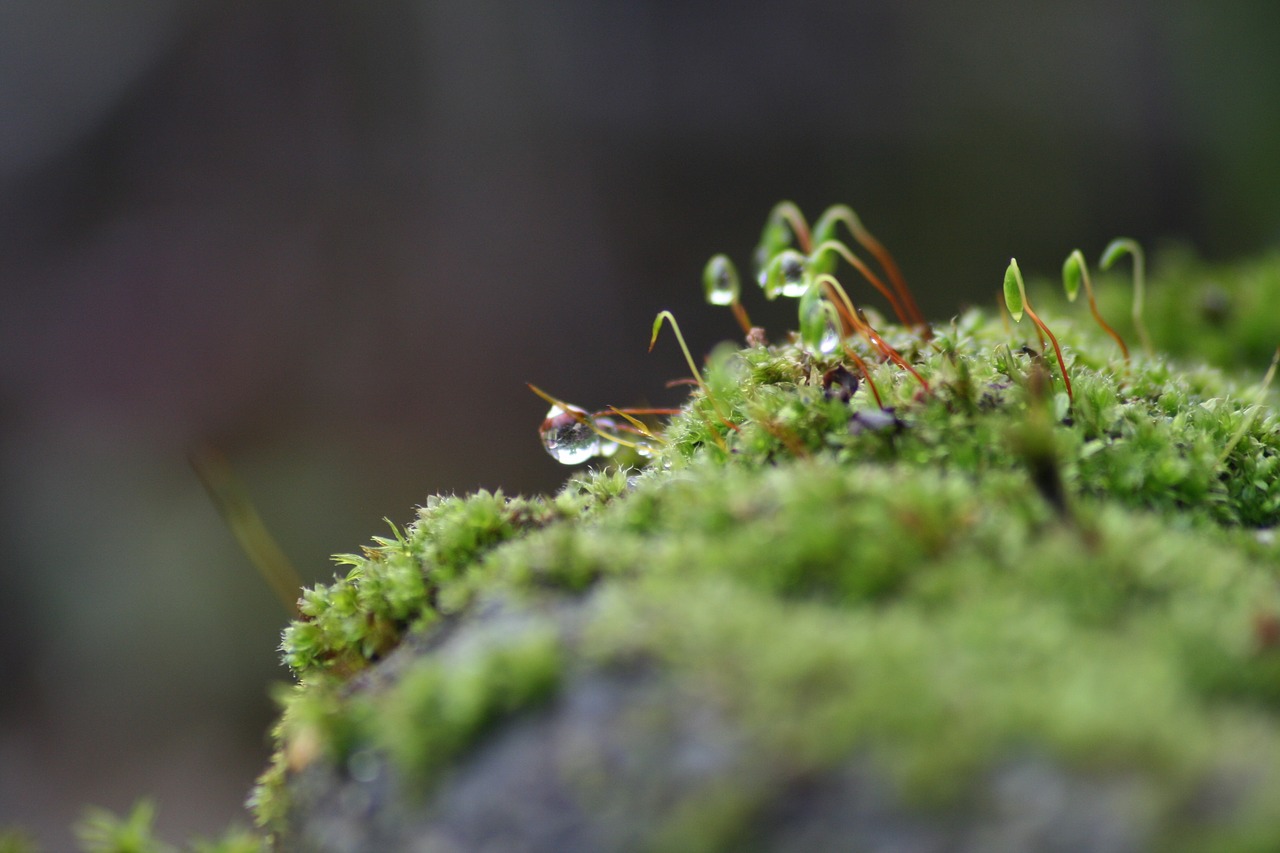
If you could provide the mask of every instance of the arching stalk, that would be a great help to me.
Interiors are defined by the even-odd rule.
[[[892,283],[912,320],[908,325],[918,325],[928,333],[928,326],[899,268],[891,254],[865,227],[854,211],[846,205],[836,205],[825,211],[814,226],[813,233],[816,241],[823,241],[833,237],[836,222],[844,222],[856,241],[875,257]]]
[[[770,211],[754,256],[757,273],[762,274],[777,253],[794,243],[806,256],[810,251],[812,241],[810,229],[802,213],[794,203],[789,201],[782,201],[775,205]]]
[[[649,350],[651,352],[656,341],[664,320],[668,322],[674,333],[691,372],[692,376],[700,390],[709,401],[722,423],[735,431],[739,431],[737,425],[732,423],[725,415],[718,402],[704,382],[687,346],[674,315],[668,310],[662,310],[656,317],[653,325]]]
[[[794,236],[798,247],[802,252],[808,254],[811,247],[811,231],[805,218],[797,205],[787,199],[775,205],[771,211],[769,217],[770,222],[778,223],[785,222]]]
[[[843,258],[852,266],[874,287],[888,300],[899,321],[905,326],[910,327],[912,323],[904,309],[903,305],[889,287],[877,276],[855,255],[843,243],[833,240],[826,240],[819,244],[810,256],[810,264],[818,267],[818,261],[824,252],[833,252]]]
[[[1122,255],[1129,254],[1133,259],[1134,297],[1132,307],[1132,319],[1144,349],[1148,356],[1153,355],[1154,349],[1142,316],[1144,307],[1145,283],[1145,270],[1144,253],[1138,242],[1130,238],[1116,238],[1105,248],[1099,263],[1101,270],[1108,270]]]
[[[1086,262],[1080,250],[1076,249],[1068,256],[1063,266],[1063,284],[1069,301],[1074,302],[1078,296],[1080,286],[1083,282],[1091,313],[1096,322],[1118,345],[1127,364],[1130,360],[1128,348],[1120,335],[1102,318],[1097,306]]]

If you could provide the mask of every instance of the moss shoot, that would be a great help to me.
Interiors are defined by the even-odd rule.
[[[1087,780],[1137,779],[1143,791],[1139,837],[1158,849],[1280,849],[1280,425],[1258,385],[1279,335],[1280,258],[1220,270],[1171,254],[1149,287],[1147,324],[1161,355],[1123,357],[1113,338],[1043,280],[1027,286],[1062,346],[1061,358],[1027,325],[972,309],[928,331],[887,322],[870,310],[857,316],[876,332],[824,348],[795,335],[714,350],[682,412],[638,443],[649,458],[623,447],[606,466],[573,477],[556,496],[528,498],[489,494],[431,498],[406,528],[338,561],[347,573],[303,594],[300,618],[285,631],[282,651],[298,682],[283,694],[276,757],[250,800],[258,821],[287,846],[298,841],[297,815],[323,801],[314,779],[340,784],[395,779],[394,808],[422,809],[489,737],[564,706],[576,685],[638,671],[715,717],[751,755],[751,772],[715,774],[648,808],[652,823],[634,839],[648,849],[732,849],[769,821],[795,780],[833,778],[851,766],[868,767],[913,814],[943,814],[964,804],[985,778],[1029,756]],[[1125,335],[1129,292],[1115,273],[1098,279],[1099,306]],[[566,770],[569,791],[589,799],[592,775]],[[788,244],[786,229],[773,235],[775,254]]]

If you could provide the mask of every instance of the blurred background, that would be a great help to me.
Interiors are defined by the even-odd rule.
[[[225,452],[277,538],[312,582],[332,576],[328,554],[354,550],[433,493],[499,488],[511,493],[551,492],[569,472],[541,451],[535,433],[546,406],[523,387],[527,380],[581,406],[678,404],[683,391],[663,386],[685,372],[672,339],[645,353],[652,316],[672,308],[697,352],[736,334],[730,312],[702,305],[699,274],[708,255],[725,250],[745,266],[770,206],[790,197],[814,217],[829,203],[849,202],[895,254],[929,315],[943,320],[967,302],[993,301],[1010,254],[1030,273],[1050,274],[1077,245],[1092,259],[1113,235],[1186,242],[1210,258],[1242,257],[1280,241],[1280,4],[1021,0],[703,3],[575,0],[559,3],[290,0],[6,0],[0,15],[0,822],[25,824],[53,851],[70,847],[69,826],[87,803],[125,810],[141,795],[157,799],[162,834],[215,833],[233,818],[267,757],[268,685],[288,678],[274,652],[286,613],[240,552],[186,461],[189,449],[205,441]],[[781,333],[793,307],[764,304],[755,291],[745,298],[757,322]]]

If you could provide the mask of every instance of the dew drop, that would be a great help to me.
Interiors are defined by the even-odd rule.
[[[781,257],[780,269],[782,281],[781,294],[787,297],[801,297],[809,290],[810,282],[807,272],[805,257],[798,252],[785,252]]]
[[[621,445],[616,442],[603,439],[598,437],[595,455],[605,458],[612,457]],[[601,417],[595,419],[595,423],[598,428],[610,433],[616,433],[617,429],[617,423],[609,418]]]
[[[780,295],[794,298],[802,296],[808,291],[811,281],[806,256],[795,250],[788,249],[779,253],[770,263],[767,269],[762,272],[760,282],[767,298],[773,299]]]
[[[567,410],[559,406],[551,406],[540,428],[540,437],[544,447],[551,456],[563,464],[572,465],[584,462],[600,453],[600,439],[585,421],[590,417],[584,410],[572,407]],[[607,443],[616,447],[611,441]]]
[[[719,306],[730,306],[739,298],[740,284],[737,272],[730,259],[722,254],[717,254],[709,260],[704,271],[704,289],[707,302]]]

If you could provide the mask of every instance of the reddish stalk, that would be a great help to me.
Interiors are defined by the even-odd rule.
[[[1051,342],[1057,357],[1064,383],[1070,402],[1074,403],[1073,391],[1066,366],[1064,357],[1056,337],[1033,310],[1024,295],[1024,307],[1028,316],[1038,328],[1048,337]]]
[[[886,247],[867,230],[853,210],[845,205],[839,205],[830,209],[824,217],[829,216],[844,222],[858,243],[874,257],[888,276],[913,321],[904,325],[914,325],[922,328],[922,335],[927,338],[930,334],[930,330],[898,265]]]
[[[792,202],[784,201],[775,206],[773,215],[784,219],[787,223],[796,239],[798,247],[804,254],[809,255],[811,248],[811,232],[803,215],[797,206]]]
[[[851,328],[860,332],[868,342],[896,364],[910,373],[922,386],[927,393],[932,393],[930,385],[895,349],[881,338],[872,327],[858,316],[853,304],[841,285],[833,277],[824,274],[816,280],[828,288],[827,293],[835,293],[838,298],[833,303],[844,322],[848,323]]]
[[[878,407],[882,409],[884,408],[883,402],[876,385],[871,376],[870,369],[866,363],[851,347],[846,344],[843,348],[844,353],[855,362],[862,374],[870,389]]]
[[[910,327],[912,323],[901,302],[891,289],[842,243],[834,240],[827,240],[818,246],[811,257],[814,261],[825,251],[831,251],[841,256],[863,276],[890,304],[899,321],[905,326]]]

